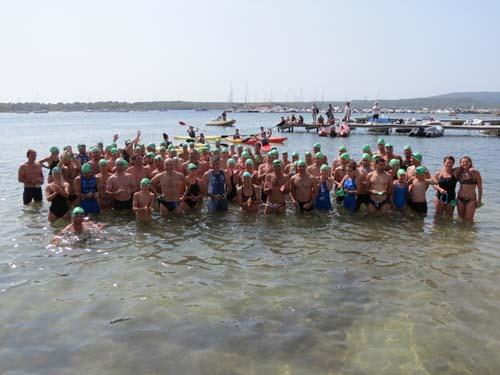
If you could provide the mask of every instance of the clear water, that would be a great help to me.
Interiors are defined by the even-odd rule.
[[[290,210],[285,217],[243,216],[235,206],[224,215],[192,214],[165,220],[156,216],[151,226],[138,226],[131,216],[100,215],[107,228],[90,241],[56,248],[48,244],[61,225],[50,226],[46,219],[48,206],[22,208],[22,187],[17,181],[17,169],[28,147],[34,147],[42,158],[52,145],[109,142],[115,131],[130,139],[141,128],[145,142],[161,140],[161,133],[183,134],[184,128],[176,124],[179,119],[200,126],[216,112],[168,112],[142,113],[55,113],[35,115],[0,115],[2,157],[0,161],[0,323],[0,374],[453,374],[498,374],[500,370],[500,264],[499,253],[500,199],[494,191],[499,182],[500,166],[489,161],[498,148],[500,139],[465,133],[434,139],[414,139],[403,136],[385,136],[399,153],[406,143],[424,154],[424,163],[434,172],[445,154],[470,155],[485,178],[484,206],[478,211],[476,223],[469,226],[456,220],[435,222],[432,209],[425,219],[401,213],[387,218],[371,217],[365,212],[351,214],[339,208],[330,214],[299,215]],[[291,134],[284,148],[302,153],[319,141],[331,160],[340,144],[345,144],[354,157],[359,157],[362,144],[375,144],[377,137],[359,131],[348,139],[327,139],[304,133]],[[272,114],[232,114],[243,133],[276,124],[280,117]],[[208,135],[220,129],[206,128]]]

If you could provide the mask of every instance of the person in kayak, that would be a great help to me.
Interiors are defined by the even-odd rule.
[[[272,135],[272,133],[271,129],[268,129],[267,131],[261,126],[258,140],[259,139],[263,147],[269,144],[269,139]]]
[[[197,127],[196,129],[191,125],[190,125],[187,130],[187,132],[188,136],[192,139],[196,139],[196,132],[200,130]],[[168,148],[168,145],[167,146]]]

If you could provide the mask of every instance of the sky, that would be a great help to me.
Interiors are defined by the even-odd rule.
[[[180,0],[84,0],[0,0],[0,102],[62,102],[110,100],[127,101],[175,100],[198,101],[228,101],[231,87],[233,101],[254,101],[380,99],[412,98],[459,91],[500,91],[500,52],[498,47],[500,32],[500,1],[426,0],[403,1],[367,0],[250,0]]]

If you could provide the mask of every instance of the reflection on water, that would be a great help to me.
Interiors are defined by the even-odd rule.
[[[497,374],[500,367],[499,279],[500,261],[498,253],[499,201],[490,187],[498,182],[498,166],[486,170],[485,206],[479,210],[477,224],[471,225],[448,219],[434,220],[432,208],[426,219],[402,212],[386,218],[369,216],[365,210],[353,215],[339,207],[332,213],[297,214],[291,209],[283,216],[241,215],[234,205],[226,215],[207,215],[206,210],[163,220],[157,213],[151,225],[137,224],[131,215],[100,214],[98,220],[109,225],[87,241],[70,241],[57,247],[48,244],[65,223],[47,224],[47,206],[20,208],[20,189],[12,180],[19,157],[10,145],[4,145],[13,166],[0,170],[0,200],[0,213],[3,219],[0,229],[0,314],[1,326],[0,374],[76,374],[89,373],[124,374],[154,373],[242,374]],[[451,147],[476,155],[481,169],[481,155],[497,145],[486,139],[476,144],[450,139]],[[440,164],[433,140],[417,144],[433,170]],[[316,139],[311,135],[290,135],[289,150],[305,151],[305,145]],[[343,141],[354,149],[375,141],[373,136],[355,136]],[[333,155],[340,140],[322,140],[326,153]],[[88,133],[97,138],[105,138],[109,132],[89,124]],[[31,145],[25,132],[9,135]],[[407,138],[391,137],[396,146],[407,142]]]

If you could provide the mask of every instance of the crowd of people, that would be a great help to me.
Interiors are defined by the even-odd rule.
[[[424,216],[427,212],[427,191],[430,185],[435,189],[434,203],[436,216],[453,216],[456,206],[459,216],[465,220],[473,220],[476,209],[482,205],[482,178],[469,156],[462,156],[457,167],[453,156],[445,156],[441,169],[432,174],[424,165],[422,155],[405,145],[402,155],[395,154],[393,146],[380,138],[375,152],[366,144],[360,151],[361,157],[355,161],[345,146],[341,146],[331,162],[321,150],[319,142],[302,156],[295,152],[290,155],[285,151],[279,152],[275,147],[265,154],[261,151],[262,145],[259,141],[252,148],[233,144],[226,148],[218,141],[212,146],[207,144],[198,149],[194,143],[185,143],[178,147],[164,140],[158,147],[155,143],[141,144],[139,131],[135,140],[127,140],[121,148],[116,143],[118,136],[106,147],[101,143],[87,149],[86,145],[79,144],[75,153],[70,145],[64,147],[61,153],[58,147],[50,147],[50,155],[38,161],[36,150],[29,149],[26,154],[28,160],[19,167],[18,179],[24,186],[23,199],[24,205],[42,201],[42,186],[45,180],[43,170],[48,169],[45,197],[50,204],[48,218],[51,222],[58,219],[73,220],[67,229],[75,231],[74,220],[81,223],[80,216],[98,215],[102,210],[133,211],[138,221],[149,222],[155,209],[166,217],[205,207],[209,212],[226,211],[229,204],[237,204],[242,212],[255,213],[262,211],[266,214],[283,214],[288,204],[300,211],[331,210],[334,202],[354,213],[365,206],[370,214],[384,214],[408,208]]]

